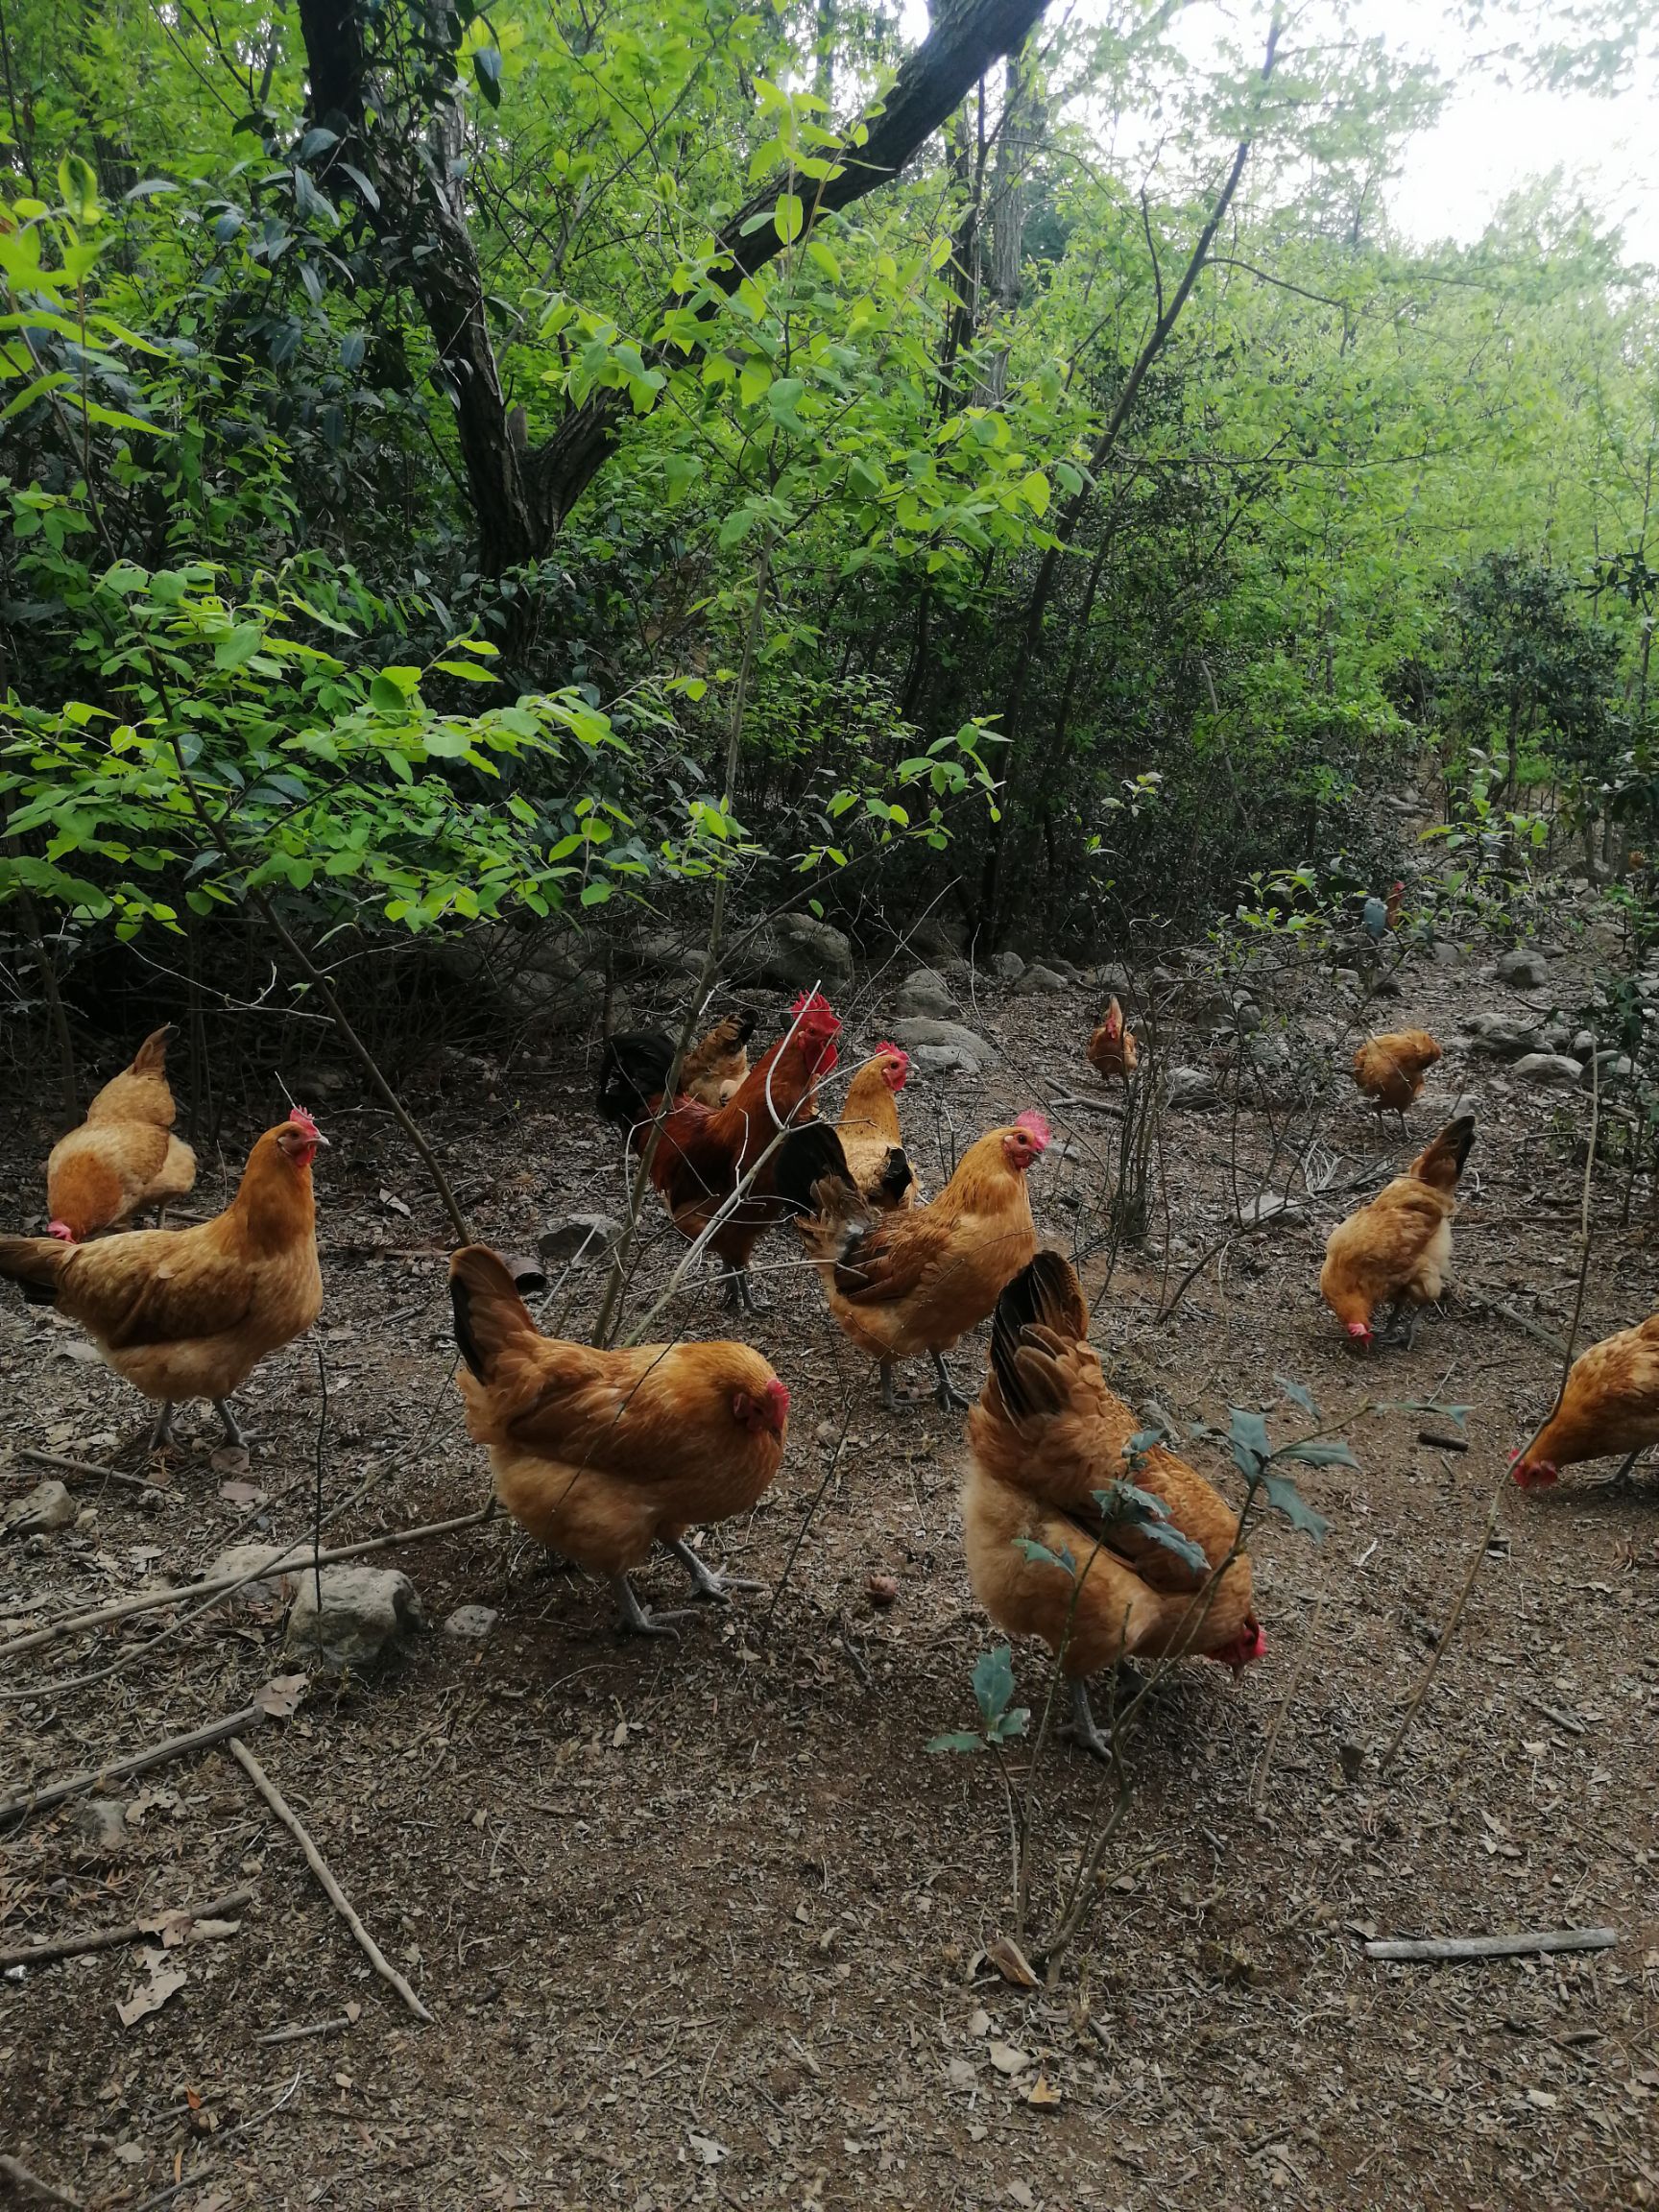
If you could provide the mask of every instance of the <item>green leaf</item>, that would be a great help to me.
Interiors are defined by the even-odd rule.
[[[975,1664],[972,1679],[974,1697],[988,1725],[1006,1710],[1013,1694],[1014,1685],[1010,1647],[1003,1646],[982,1654]]]
[[[1293,1480],[1268,1472],[1262,1478],[1262,1487],[1268,1503],[1298,1529],[1309,1534],[1315,1542],[1322,1541],[1330,1524],[1307,1504]]]
[[[492,672],[469,664],[445,659],[435,663],[436,667],[444,673],[473,684],[493,685],[499,681]]]
[[[1340,1440],[1324,1440],[1310,1439],[1282,1447],[1274,1455],[1273,1464],[1275,1468],[1286,1461],[1298,1461],[1314,1467],[1342,1466],[1358,1470],[1358,1463],[1348,1445]]]
[[[613,886],[609,881],[601,880],[589,883],[582,890],[580,902],[585,908],[596,906],[609,901],[613,894]]]
[[[499,109],[501,95],[502,58],[497,48],[492,45],[475,49],[472,58],[474,76],[479,89],[493,109]]]
[[[951,1731],[929,1740],[926,1747],[929,1753],[982,1753],[988,1748],[982,1736],[964,1731]]]
[[[1314,1420],[1318,1419],[1318,1409],[1310,1392],[1298,1382],[1282,1375],[1275,1374],[1274,1379],[1285,1398],[1293,1404]]]
[[[57,174],[60,192],[71,221],[81,228],[88,227],[100,220],[101,208],[96,175],[89,162],[80,154],[70,153],[60,162]]]
[[[1235,1461],[1247,1481],[1254,1482],[1272,1453],[1265,1425],[1260,1413],[1236,1407],[1230,1409],[1228,1439]]]
[[[1058,1554],[1038,1540],[1018,1536],[1012,1539],[1013,1545],[1030,1563],[1051,1565],[1071,1573],[1075,1572],[1076,1562],[1069,1549],[1064,1548]]]
[[[790,245],[800,236],[805,224],[805,206],[800,196],[792,192],[785,192],[780,196],[773,212],[774,224],[779,237],[783,244]]]

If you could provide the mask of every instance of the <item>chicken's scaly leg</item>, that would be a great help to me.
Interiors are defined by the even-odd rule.
[[[249,1440],[246,1432],[242,1431],[228,1399],[215,1399],[214,1404],[229,1445],[246,1448]]]
[[[770,1310],[773,1301],[755,1290],[748,1267],[744,1266],[732,1266],[727,1269],[722,1304],[731,1310],[756,1313]]]
[[[757,1579],[726,1575],[712,1571],[693,1549],[683,1540],[663,1539],[665,1548],[677,1557],[686,1570],[697,1597],[723,1602],[731,1592],[742,1590],[758,1591],[767,1586]]]
[[[625,1574],[610,1577],[610,1585],[618,1602],[618,1633],[668,1637],[679,1642],[679,1630],[668,1624],[672,1621],[688,1617],[685,1613],[656,1614],[640,1604]]]
[[[174,1401],[163,1401],[150,1433],[146,1449],[152,1453],[159,1451],[173,1442],[173,1424],[177,1408]]]
[[[900,1402],[895,1392],[894,1376],[894,1361],[890,1358],[879,1361],[880,1394],[883,1407],[888,1412],[898,1412]]]
[[[945,1359],[939,1352],[934,1351],[931,1355],[938,1380],[934,1395],[936,1402],[942,1411],[968,1410],[974,1402],[956,1389]]]
[[[1110,1729],[1102,1732],[1094,1720],[1085,1679],[1077,1678],[1071,1682],[1072,1719],[1069,1723],[1063,1723],[1060,1733],[1103,1762],[1110,1762],[1112,1755],[1112,1738]]]

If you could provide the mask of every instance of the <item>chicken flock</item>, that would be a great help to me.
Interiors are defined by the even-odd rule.
[[[820,1087],[837,1067],[843,1025],[823,997],[798,998],[784,1035],[751,1063],[757,1016],[736,1009],[692,1045],[641,1029],[607,1039],[597,1099],[692,1253],[712,1253],[733,1310],[761,1310],[750,1264],[762,1236],[784,1231],[821,1280],[830,1317],[875,1364],[883,1404],[897,1407],[897,1364],[926,1356],[940,1409],[968,1412],[961,1514],[966,1563],[976,1598],[1002,1631],[1046,1643],[1070,1691],[1073,1741],[1107,1757],[1086,1683],[1126,1657],[1208,1657],[1238,1671],[1265,1650],[1239,1519],[1216,1488],[1143,1425],[1105,1379],[1077,1274],[1063,1254],[1040,1247],[1027,1187],[1052,1138],[1035,1106],[972,1142],[941,1190],[924,1195],[904,1149],[899,1111],[910,1063],[886,1042],[854,1071],[836,1120],[821,1112]],[[542,1334],[504,1260],[477,1243],[453,1253],[449,1276],[466,1426],[490,1457],[496,1500],[533,1537],[612,1587],[621,1629],[671,1636],[677,1615],[650,1611],[629,1579],[660,1544],[677,1557],[701,1599],[749,1586],[712,1572],[686,1533],[749,1511],[777,1479],[786,1448],[791,1393],[761,1353],[744,1342],[661,1342],[605,1350]],[[80,1324],[103,1360],[157,1407],[150,1448],[165,1445],[180,1402],[211,1398],[231,1441],[244,1441],[229,1401],[260,1359],[309,1331],[322,1309],[312,1167],[326,1140],[303,1108],[257,1139],[230,1205],[206,1222],[97,1237],[192,1190],[195,1155],[176,1137],[163,1027],[100,1094],[47,1165],[49,1235],[0,1238],[0,1277]],[[1330,1233],[1318,1290],[1357,1352],[1404,1335],[1449,1283],[1457,1187],[1477,1133],[1467,1114],[1442,1128],[1401,1174]],[[1523,1487],[1554,1483],[1561,1467],[1659,1442],[1659,1316],[1593,1345],[1574,1365],[1551,1415],[1512,1467]],[[1420,1028],[1373,1037],[1353,1057],[1353,1080],[1381,1112],[1407,1114],[1441,1048]],[[1087,1059],[1107,1083],[1134,1084],[1143,1055],[1115,998],[1087,1044]],[[985,1319],[993,1326],[988,1366],[976,1400],[959,1391],[946,1356]]]

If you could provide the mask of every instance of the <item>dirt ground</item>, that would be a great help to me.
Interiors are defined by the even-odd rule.
[[[1327,967],[1274,986],[1267,1022],[1328,1074],[1300,1212],[1209,1262],[1162,1323],[1158,1306],[1261,1187],[1274,1139],[1262,1104],[1166,1113],[1150,1239],[1118,1262],[1094,1321],[1109,1378],[1188,1422],[1262,1407],[1277,1441],[1304,1426],[1272,1379],[1290,1376],[1335,1420],[1371,1396],[1468,1405],[1465,1454],[1420,1443],[1448,1423],[1408,1409],[1367,1412],[1349,1431],[1361,1469],[1306,1473],[1303,1491],[1331,1524],[1323,1545],[1267,1519],[1251,1544],[1269,1654],[1241,1677],[1189,1664],[1152,1696],[1128,1748],[1134,1799],[1104,1863],[1098,1911],[1051,1990],[1022,1991],[983,1958],[1011,1918],[1008,1824],[994,1764],[926,1747],[973,1719],[972,1665],[998,1641],[968,1589],[957,1529],[961,1428],[926,1406],[890,1416],[781,1238],[761,1248],[778,1306],[746,1327],[794,1393],[783,1475],[752,1518],[705,1534],[706,1552],[778,1588],[850,1404],[849,1438],[781,1592],[698,1614],[678,1645],[616,1641],[607,1593],[553,1563],[503,1520],[390,1555],[417,1583],[432,1628],[381,1671],[324,1688],[251,1740],[363,1918],[434,2015],[422,2026],[377,1978],[239,1767],[215,1750],[124,1785],[128,1838],[105,1851],[63,1807],[0,1830],[0,1946],[115,1924],[251,1888],[235,1932],[170,1952],[187,1979],[160,2008],[123,2027],[115,2008],[146,1976],[132,1944],[0,1979],[0,2149],[85,2206],[280,2207],[1622,2207],[1659,2202],[1659,1479],[1609,1495],[1598,1466],[1537,1497],[1503,1482],[1503,1464],[1552,1397],[1559,1362],[1514,1316],[1565,1334],[1575,1300],[1582,1094],[1534,1091],[1453,1042],[1469,1008],[1579,1007],[1597,956],[1583,910],[1558,904],[1547,991],[1508,992],[1477,943],[1447,965],[1419,953],[1379,1025],[1422,1020],[1448,1046],[1407,1137],[1363,1110],[1340,1070],[1347,1025]],[[239,1531],[295,1537],[309,1527],[317,1465],[332,1541],[465,1513],[488,1494],[453,1389],[442,1216],[394,1123],[349,1088],[318,1108],[334,1144],[317,1178],[326,1302],[318,1338],[271,1359],[246,1394],[262,1440],[241,1480],[211,1465],[211,1410],[189,1408],[165,1495],[79,1483],[77,1527],[0,1550],[0,1635],[202,1569]],[[10,1793],[233,1712],[283,1666],[276,1614],[149,1615],[0,1664],[0,1773]],[[571,1207],[623,1211],[616,1144],[591,1113],[591,1038],[507,1068],[447,1056],[442,1085],[407,1078],[480,1235],[519,1252]],[[1315,1294],[1318,1255],[1357,1172],[1407,1159],[1461,1094],[1480,1118],[1457,1234],[1458,1293],[1401,1349],[1356,1361]],[[936,1189],[950,1145],[1035,1101],[1105,1095],[1080,1057],[1091,999],[981,989],[967,1017],[1000,1055],[985,1079],[918,1077],[900,1104],[924,1182]],[[6,1438],[96,1460],[132,1431],[142,1407],[62,1327],[7,1294],[0,1314]],[[1644,1186],[1623,1228],[1623,1179],[1599,1177],[1582,1342],[1652,1310],[1659,1286]],[[1066,1246],[1099,1236],[1110,1116],[1051,1105],[1059,1142],[1032,1178],[1040,1229]],[[1604,1925],[1618,1943],[1598,1955],[1433,1967],[1371,1962],[1364,1938]],[[1087,1836],[1100,1771],[1069,1746],[1044,1756],[1040,1923]],[[1377,1766],[1462,1583],[1498,1483],[1503,1501],[1467,1612],[1399,1759]],[[37,1226],[46,1098],[19,1103],[0,1179],[0,1220]],[[879,986],[851,1007],[845,1067],[886,1033]],[[255,1120],[204,1161],[196,1205],[217,1203]],[[482,1645],[439,1630],[468,1601],[500,1610]],[[701,1282],[677,1310],[687,1334],[725,1333]],[[640,1580],[649,1599],[682,1603],[680,1570],[664,1556]],[[1166,1064],[1202,1064],[1202,1046],[1178,1020],[1160,1041]],[[1046,1659],[1019,1650],[1021,1699],[1041,1705]],[[574,1280],[576,1333],[590,1323],[599,1277]],[[47,1472],[0,1462],[0,1501]],[[1195,1463],[1238,1494],[1214,1445],[1193,1444]],[[985,1332],[956,1355],[961,1379],[981,1369]],[[659,1240],[637,1295],[680,1256]],[[870,1575],[896,1577],[898,1601],[875,1608]]]

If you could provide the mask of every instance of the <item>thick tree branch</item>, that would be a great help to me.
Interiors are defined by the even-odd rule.
[[[333,191],[352,198],[396,256],[395,266],[421,305],[455,408],[459,444],[485,568],[492,573],[541,556],[609,454],[632,406],[627,393],[604,388],[575,408],[546,444],[526,453],[513,438],[486,313],[483,281],[474,244],[462,217],[426,162],[411,117],[398,128],[373,110],[371,62],[353,0],[300,0],[310,82],[310,114],[341,134],[321,164]],[[840,173],[824,181],[806,206],[806,224],[849,206],[896,177],[994,62],[1018,51],[1043,12],[1045,0],[937,0],[929,36],[907,56],[860,146],[849,146]],[[791,183],[781,175],[759,188],[720,231],[698,319],[711,321],[723,298],[767,264],[781,249],[776,228],[766,223],[744,234],[751,218],[771,208]]]

